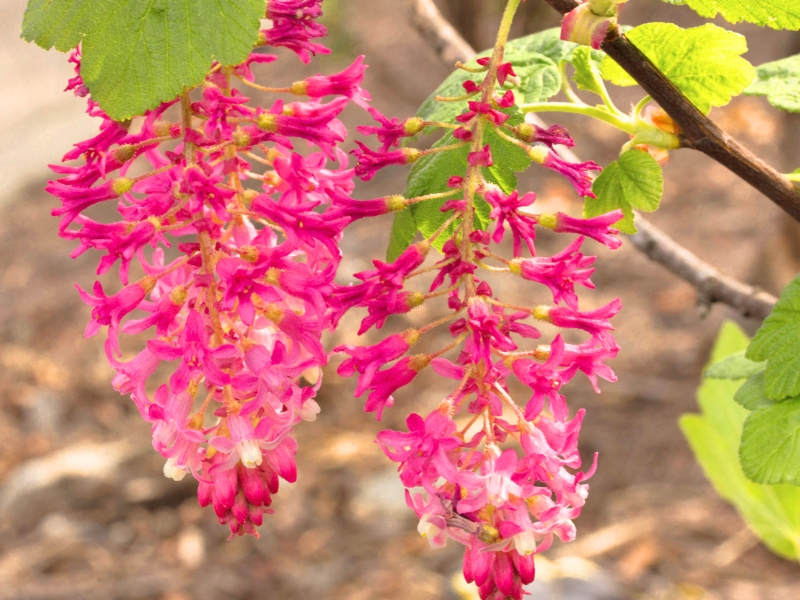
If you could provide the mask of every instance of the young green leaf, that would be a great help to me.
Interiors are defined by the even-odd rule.
[[[702,414],[683,415],[680,426],[705,474],[721,496],[733,504],[752,530],[776,553],[790,559],[800,559],[800,488],[786,485],[757,485],[746,478],[739,463],[738,456],[742,427],[748,412],[731,400],[740,382],[731,380],[705,379],[697,394]],[[712,363],[729,355],[747,347],[747,337],[736,324],[728,322],[723,327],[712,355]]]
[[[761,372],[765,369],[765,364],[751,361],[745,357],[745,351],[741,351],[727,357],[721,361],[713,364],[708,367],[704,373],[704,377],[708,378],[723,379],[744,379]]]
[[[800,0],[664,0],[672,4],[688,5],[700,15],[706,18],[714,18],[718,13],[729,22],[736,23],[744,21],[762,26],[766,26],[776,29],[783,29],[796,30],[800,29]]]
[[[582,46],[575,50],[572,56],[572,64],[575,69],[572,79],[576,84],[579,90],[586,90],[602,96],[605,92],[605,87],[603,83],[598,63],[592,57],[590,47]]]
[[[597,199],[587,199],[584,204],[583,214],[586,218],[600,215],[617,209],[622,209],[625,217],[613,226],[625,233],[636,233],[634,221],[633,208],[649,212],[658,208],[663,191],[663,176],[661,168],[658,163],[648,152],[633,148],[621,155],[618,161],[614,161],[604,169],[594,182],[592,191],[597,195]]]
[[[766,96],[769,103],[780,109],[792,112],[800,112],[800,55],[795,55],[780,60],[760,65],[756,69],[756,78],[751,85],[744,90],[744,94],[751,95]]]
[[[770,484],[785,483],[800,486],[800,398],[792,398],[764,406],[753,411],[744,424],[740,449],[740,457],[743,471],[748,478],[757,483]]]
[[[751,411],[764,407],[775,402],[767,398],[764,388],[764,374],[762,370],[748,378],[736,392],[733,399],[744,408]]]
[[[748,50],[744,36],[709,24],[685,30],[673,24],[654,22],[633,28],[626,36],[704,113],[708,113],[712,107],[725,105],[736,95],[742,92],[754,78],[755,71],[751,64],[740,56]],[[635,85],[636,81],[608,56],[602,60],[601,69],[603,77],[616,85],[625,86]]]
[[[264,0],[195,0],[191,3],[160,0],[78,0],[73,3],[36,1],[29,6],[22,36],[39,44],[65,50],[81,41],[82,56],[81,74],[95,101],[115,120],[123,120],[142,113],[176,97],[184,90],[200,83],[215,60],[227,66],[244,61],[257,41],[260,22],[265,10]]]
[[[778,301],[770,314],[758,330],[746,352],[746,358],[755,361],[767,361],[765,376],[765,390],[768,397],[774,400],[781,400],[790,396],[800,396],[800,276],[797,276],[782,292]]]

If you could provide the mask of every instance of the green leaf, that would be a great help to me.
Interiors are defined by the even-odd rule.
[[[754,361],[767,361],[765,376],[765,388],[767,396],[775,401],[791,396],[800,396],[800,276],[797,276],[782,292],[776,305],[760,327],[746,353],[747,358]]]
[[[800,0],[664,0],[672,4],[687,4],[700,15],[707,18],[714,18],[718,13],[729,22],[736,23],[744,21],[777,29],[783,29],[796,30],[800,29]]]
[[[769,103],[780,109],[792,112],[800,112],[800,55],[795,55],[780,60],[760,65],[756,69],[756,78],[750,86],[743,91],[748,95],[766,96]]]
[[[593,217],[621,208],[625,216],[613,226],[623,232],[631,234],[637,232],[634,222],[633,207],[650,213],[658,208],[663,191],[663,176],[661,168],[658,163],[648,152],[636,149],[632,149],[621,155],[618,161],[614,161],[604,169],[594,182],[593,191],[597,197],[596,199],[587,199],[584,204],[583,217]]]
[[[605,89],[597,61],[593,60],[591,54],[592,50],[589,47],[583,46],[574,51],[572,59],[572,64],[575,69],[572,79],[576,84],[579,90],[585,90],[600,95],[605,94]]]
[[[515,71],[522,81],[520,87],[514,90],[519,102],[529,103],[545,101],[558,93],[561,85],[561,76],[557,66],[562,59],[571,62],[575,51],[582,47],[577,44],[560,40],[560,28],[552,28],[537,33],[512,40],[506,45],[505,60],[512,62]],[[467,101],[444,103],[435,101],[435,96],[458,97],[465,93],[462,85],[467,79],[480,79],[480,74],[469,73],[461,69],[456,69],[444,81],[423,103],[417,112],[417,116],[432,121],[452,122],[455,117],[466,109]],[[605,55],[601,50],[591,50],[590,55],[593,62],[599,64]],[[471,67],[477,67],[476,58],[491,56],[492,49],[477,54],[475,58],[466,64]]]
[[[408,181],[404,196],[410,198],[448,191],[447,181],[454,175],[465,176],[469,151],[469,146],[464,146],[458,149],[423,156],[414,164],[409,174]],[[495,166],[484,170],[484,176],[495,181],[504,189],[512,184],[511,177],[515,180],[514,171],[522,172],[532,163],[524,150],[501,138],[492,130],[486,130],[485,141],[490,147]],[[424,237],[430,237],[449,217],[449,213],[444,213],[439,209],[447,201],[461,196],[454,196],[447,199],[429,200],[412,205],[411,210],[415,224]],[[489,207],[483,199],[476,197],[476,228],[485,229],[489,224]],[[407,247],[411,240],[407,233],[403,236],[393,237],[394,251],[398,254]],[[437,238],[433,245],[439,250],[453,233],[454,223],[445,233]],[[434,144],[433,148],[449,145],[456,141],[449,132]],[[522,119],[521,115],[515,114],[509,122]]]
[[[732,380],[705,379],[697,394],[702,414],[684,415],[680,421],[681,428],[706,475],[720,495],[733,504],[751,529],[776,553],[790,559],[800,559],[800,488],[786,485],[761,485],[753,483],[746,478],[739,463],[738,454],[743,423],[747,417],[747,411],[733,402],[732,397],[740,383]],[[712,356],[713,363],[747,346],[747,337],[735,324],[728,322],[723,327]]]
[[[452,176],[466,176],[469,145],[454,150],[424,155],[410,169],[404,196],[410,198],[449,191],[447,183]],[[483,174],[488,180],[496,183],[508,193],[517,187],[515,172],[522,172],[531,164],[531,160],[523,149],[502,138],[492,129],[486,129],[483,140],[490,146],[494,165],[483,169]],[[454,196],[447,199],[428,200],[412,205],[410,209],[415,226],[427,239],[449,218],[449,213],[444,213],[439,209],[446,201],[461,198]],[[389,256],[398,256],[410,243],[413,238],[409,233],[409,220],[403,216],[404,222],[393,227]],[[482,198],[476,198],[476,227],[484,229],[489,226],[490,207]],[[432,245],[439,251],[455,229],[455,222]],[[508,123],[513,125],[521,123],[524,118],[518,108],[513,107],[507,111],[510,115]],[[457,142],[450,131],[434,144],[432,148],[450,145]],[[396,218],[404,213],[397,213]]]
[[[726,379],[742,379],[763,371],[765,368],[765,363],[757,363],[745,358],[745,350],[731,355],[719,362],[713,364],[707,368],[703,376],[707,378]]]
[[[202,81],[214,60],[226,65],[235,65],[245,60],[257,41],[260,19],[265,13],[265,0],[194,0],[190,3],[165,0],[93,0],[55,1],[35,0],[28,8],[22,36],[43,45],[66,49],[80,40],[82,53],[81,74],[95,101],[115,120],[125,120],[175,98],[186,88],[194,87]]]
[[[407,186],[403,195],[407,198],[411,198],[448,191],[447,181],[453,176],[462,176],[466,174],[469,144],[458,149],[425,155],[413,164],[408,176]],[[449,218],[446,213],[441,212],[440,208],[448,200],[442,199],[434,199],[413,204],[410,208],[417,229],[426,237],[431,235]],[[432,149],[456,143],[455,138],[449,132],[432,146]],[[433,246],[439,250],[452,232],[453,226],[437,239]],[[397,255],[407,247],[396,244]],[[455,199],[460,196],[455,196],[449,199]],[[406,234],[405,239],[411,241]],[[404,213],[398,213],[397,217]]]
[[[389,244],[387,250],[387,261],[392,262],[398,258],[403,251],[411,245],[417,232],[417,226],[413,215],[410,208],[395,214],[391,231]]]
[[[101,10],[100,3],[92,0],[30,0],[26,9],[23,20],[21,37],[29,42],[33,41],[38,45],[46,50],[55,47],[58,51],[65,52],[75,48],[87,33],[95,27],[98,14]]]
[[[763,371],[750,376],[736,392],[733,399],[744,408],[751,411],[771,404],[775,402],[767,398],[764,388],[764,374]]]
[[[518,90],[514,90],[517,102],[538,102],[546,100],[558,93],[561,83],[561,77],[556,64],[549,57],[536,53],[515,51],[510,47],[505,56],[505,60],[513,63],[516,74],[521,78],[521,84]],[[469,79],[481,80],[484,75],[467,72],[461,69],[457,69],[447,77],[444,81],[423,103],[415,114],[427,121],[453,122],[456,116],[466,111],[468,100],[453,102],[440,102],[435,99],[436,96],[447,97],[459,97],[464,95],[465,91],[462,84]],[[475,59],[490,55],[492,51],[488,50],[479,54],[465,65],[472,67],[479,67]]]
[[[515,173],[509,169],[496,164],[484,170],[489,172],[484,174],[488,181],[497,185],[507,194],[509,194],[518,188],[517,178]]]
[[[572,63],[574,51],[584,46],[571,42],[561,40],[561,27],[556,27],[510,41],[507,46],[507,50],[541,54],[549,58],[556,64],[563,60]],[[599,62],[605,57],[605,53],[599,50],[590,50],[593,61]]]
[[[710,24],[688,29],[683,29],[673,24],[656,22],[642,25],[631,30],[626,36],[704,113],[708,113],[712,107],[725,105],[736,95],[742,92],[755,76],[754,67],[739,55],[747,51],[746,39],[741,35]],[[601,69],[603,77],[620,86],[631,86],[637,84],[610,56],[602,60]]]
[[[785,483],[800,486],[800,398],[792,398],[763,407],[753,411],[744,424],[740,449],[741,464],[745,475],[756,483],[770,484]]]

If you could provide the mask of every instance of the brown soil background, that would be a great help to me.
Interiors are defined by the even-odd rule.
[[[333,359],[319,397],[322,413],[316,423],[298,427],[300,481],[283,486],[258,540],[244,537],[226,543],[227,528],[218,525],[212,511],[197,507],[193,481],[174,483],[161,475],[162,461],[150,447],[149,430],[129,402],[111,389],[100,338],[82,338],[89,314],[72,285],[92,286],[96,255],[70,260],[71,245],[59,239],[49,212],[55,201],[41,190],[48,176],[42,165],[91,133],[78,100],[58,94],[68,73],[63,57],[44,53],[16,39],[23,2],[6,0],[0,4],[3,64],[10,75],[1,92],[13,117],[0,131],[3,184],[0,221],[0,600],[146,599],[421,600],[471,598],[453,587],[453,576],[460,571],[461,547],[454,543],[434,552],[417,533],[392,466],[372,440],[379,429],[402,427],[405,414],[435,406],[448,388],[431,378],[424,378],[399,394],[380,425],[352,397],[353,382],[338,379]],[[722,600],[792,599],[800,597],[798,565],[773,556],[751,535],[734,510],[717,497],[704,478],[678,428],[678,416],[696,410],[694,391],[714,336],[724,318],[736,318],[751,334],[758,325],[716,305],[704,319],[697,313],[694,290],[626,245],[614,253],[598,248],[597,292],[582,295],[589,307],[620,296],[625,306],[615,325],[622,351],[613,365],[620,379],[597,396],[583,382],[567,387],[571,407],[588,409],[580,446],[586,458],[599,451],[600,463],[573,545],[557,545],[539,560],[533,598],[545,600],[691,599]],[[666,167],[665,199],[652,220],[683,244],[729,274],[777,294],[800,267],[800,229],[767,200],[704,155],[680,150]],[[270,72],[280,82],[340,69],[359,53],[370,63],[366,85],[385,115],[409,116],[449,71],[406,23],[400,3],[394,0],[327,0],[325,4],[336,57],[322,57],[308,69],[286,55]],[[711,118],[784,172],[797,167],[799,118],[773,110],[762,99],[738,98]],[[449,0],[445,8],[475,47],[489,47],[499,15],[499,3],[486,0]],[[391,221],[374,219],[347,233],[342,280],[383,254]],[[561,118],[578,142],[577,152],[604,165],[613,160],[625,137],[600,124]],[[758,64],[800,51],[799,34],[725,25],[749,36],[749,61]],[[521,180],[521,188],[537,191],[542,203],[578,215],[581,201],[564,181],[532,168]],[[685,27],[702,23],[689,9],[649,0],[634,0],[622,12],[626,24],[669,19]],[[556,15],[539,0],[528,0],[517,36],[557,25]],[[405,171],[395,168],[359,188],[357,197],[370,198],[403,190]],[[388,325],[391,331],[431,320],[436,311],[426,307]],[[530,303],[529,287],[498,281],[495,292]],[[354,343],[357,314],[328,343]],[[542,236],[544,252],[556,251],[566,242]],[[639,99],[636,91],[617,94],[621,107]],[[366,120],[355,109],[348,114],[348,127]]]

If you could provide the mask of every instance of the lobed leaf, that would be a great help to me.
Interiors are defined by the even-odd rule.
[[[756,79],[743,92],[748,95],[765,96],[769,103],[780,109],[792,112],[800,112],[800,55],[795,55],[780,60],[760,65],[756,69]]]
[[[770,399],[779,400],[792,396],[800,396],[800,274],[783,290],[778,301],[755,335],[746,353],[747,358],[754,361],[767,361],[765,376],[765,392]]]
[[[708,378],[723,379],[744,379],[761,372],[766,368],[764,362],[753,362],[745,357],[745,350],[733,354],[718,362],[710,365],[704,372],[704,377]]]
[[[733,399],[744,408],[751,411],[771,404],[773,401],[768,399],[764,390],[764,374],[763,371],[753,375],[746,380],[736,392]]]
[[[705,474],[719,494],[734,505],[747,524],[773,552],[790,559],[800,560],[800,488],[787,485],[760,485],[748,480],[743,471],[738,458],[742,427],[747,417],[747,411],[733,402],[732,397],[740,385],[739,381],[719,379],[705,379],[697,394],[702,414],[683,415],[680,426]],[[728,321],[723,327],[712,354],[712,363],[747,347],[747,337],[737,325]]]
[[[257,41],[260,22],[265,13],[265,0],[194,0],[190,3],[165,0],[106,0],[99,2],[88,0],[31,0],[23,26],[23,37],[40,45],[65,50],[81,43],[82,57],[81,74],[95,101],[115,120],[125,120],[175,98],[185,89],[199,85],[215,60],[225,65],[235,65],[245,60]]]
[[[754,482],[766,484],[788,483],[796,486],[800,484],[800,398],[792,398],[759,407],[751,413],[744,424],[740,449],[740,457],[743,470],[746,476]]]
[[[712,107],[725,105],[751,83],[755,75],[753,66],[739,55],[747,51],[746,39],[741,35],[710,24],[688,29],[683,29],[673,24],[656,22],[638,26],[629,31],[627,37],[704,113],[708,113]],[[601,64],[601,71],[604,78],[619,86],[632,86],[637,82],[609,57],[605,57]]]
[[[700,15],[707,18],[713,18],[718,14],[731,23],[747,22],[776,29],[783,29],[796,30],[800,29],[800,0],[664,0],[670,4],[687,5]]]
[[[623,232],[632,234],[637,231],[634,222],[633,207],[650,213],[658,208],[663,191],[663,173],[658,163],[647,151],[632,149],[622,154],[618,160],[611,163],[602,171],[593,184],[593,191],[598,198],[585,200],[583,212],[584,217],[594,217],[620,208],[626,216],[613,226]]]

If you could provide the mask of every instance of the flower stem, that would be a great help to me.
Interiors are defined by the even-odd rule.
[[[569,102],[541,102],[539,103],[523,104],[519,107],[524,113],[533,112],[560,112],[580,114],[594,118],[604,122],[632,135],[635,133],[635,126],[629,119],[618,116],[614,114],[606,108],[597,106],[595,107],[583,104],[577,104]]]

